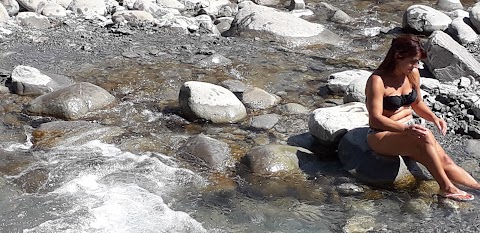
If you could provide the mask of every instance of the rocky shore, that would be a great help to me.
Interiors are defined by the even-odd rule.
[[[285,4],[266,1],[242,2],[193,0],[122,0],[54,0],[50,1],[0,0],[0,114],[3,123],[1,141],[8,143],[23,143],[30,147],[28,153],[82,145],[93,139],[112,144],[132,153],[155,152],[178,158],[190,168],[208,177],[213,200],[227,200],[238,191],[254,197],[291,196],[314,203],[338,202],[339,197],[357,196],[375,192],[371,187],[360,184],[410,190],[412,198],[403,206],[407,211],[429,215],[429,203],[435,188],[423,168],[401,157],[386,161],[371,153],[363,141],[369,117],[364,104],[364,87],[375,60],[364,61],[364,65],[336,65],[327,52],[353,45],[342,33],[312,21],[315,14],[324,13],[328,22],[347,28],[357,23],[355,18],[329,3],[307,4],[301,0],[293,0]],[[422,95],[426,103],[449,124],[448,137],[438,137],[452,157],[474,175],[480,174],[478,166],[480,130],[480,67],[479,58],[480,3],[467,8],[458,1],[440,1],[434,6],[412,5],[405,9],[401,27],[372,28],[366,36],[374,39],[389,39],[399,32],[411,32],[422,36],[428,57],[422,64]],[[50,192],[49,169],[34,167],[39,158],[26,160],[5,146],[1,148],[8,158],[1,159],[0,174],[9,178],[4,187],[16,186],[10,196],[18,196],[22,193]],[[354,213],[342,228],[347,232],[378,229],[375,225],[355,225],[355,219],[365,217],[370,222],[370,216]],[[268,61],[270,57],[286,59],[285,72],[275,73],[276,83],[269,81],[269,69],[277,71]],[[256,74],[251,65],[267,64],[264,73]],[[456,203],[446,203],[454,208],[460,208]],[[364,153],[374,159],[366,162]],[[328,76],[315,77],[320,72]],[[330,172],[334,178],[324,178]]]

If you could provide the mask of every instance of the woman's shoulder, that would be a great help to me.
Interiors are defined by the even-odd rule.
[[[383,86],[383,83],[382,72],[377,70],[373,72],[370,76],[368,80],[369,83],[376,84],[381,83]]]

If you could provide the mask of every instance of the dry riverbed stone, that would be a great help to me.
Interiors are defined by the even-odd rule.
[[[240,121],[246,117],[246,108],[238,98],[231,92],[225,88],[220,86],[208,83],[196,81],[189,81],[184,83],[180,90],[179,97],[179,104],[185,117],[189,120],[204,120],[211,121],[215,123],[234,123]]]
[[[31,102],[26,108],[27,112],[34,114],[52,116],[63,119],[78,119],[90,112],[103,108],[112,103],[116,98],[102,88],[90,83],[82,82],[58,90],[38,97]]]

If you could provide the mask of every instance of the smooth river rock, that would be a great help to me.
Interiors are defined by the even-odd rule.
[[[409,187],[415,183],[415,177],[419,177],[425,179],[422,169],[418,166],[416,162],[405,157],[399,156],[386,157],[378,155],[370,149],[367,143],[367,135],[368,127],[354,128],[344,135],[338,146],[338,156],[345,169],[353,175],[359,180],[366,183],[381,186],[400,188],[404,188]]]
[[[198,120],[202,119],[216,123],[233,123],[241,121],[246,117],[246,109],[242,102],[231,92],[225,88],[220,86],[208,83],[196,81],[189,81],[184,83],[180,90],[179,97],[179,104],[185,117],[189,120]]]
[[[276,9],[259,5],[249,1],[239,3],[239,10],[234,20],[230,29],[227,34],[232,35],[245,35],[255,37],[262,37],[270,40],[274,39],[291,46],[303,46],[317,44],[332,44],[337,45],[342,41],[340,37],[320,24],[312,23],[285,12],[280,11]]]
[[[38,97],[32,101],[26,108],[27,112],[34,114],[52,116],[63,119],[78,119],[90,112],[103,108],[112,103],[116,98],[102,88],[90,83],[82,82],[55,91]]]
[[[309,122],[308,121],[309,132],[314,136],[318,138],[322,144],[329,145],[334,144],[339,142],[343,135],[352,129],[368,125],[368,112],[364,103],[353,102],[346,104],[333,107],[319,108],[313,111],[310,115]]]

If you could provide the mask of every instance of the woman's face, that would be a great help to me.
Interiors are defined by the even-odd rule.
[[[414,57],[398,58],[396,64],[396,69],[397,69],[401,72],[408,75],[413,69],[418,68],[418,64],[421,58],[421,54],[419,53]]]

